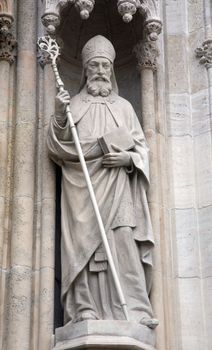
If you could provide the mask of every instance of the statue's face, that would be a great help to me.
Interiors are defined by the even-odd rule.
[[[87,64],[86,71],[86,75],[89,81],[103,81],[110,82],[112,64],[111,63],[107,58],[98,57],[90,60]]]
[[[112,63],[106,58],[98,57],[92,59],[86,64],[85,69],[87,80],[86,85],[87,83],[87,89],[88,93],[94,95],[92,96],[96,96],[100,95],[104,97],[108,96],[111,92],[112,90],[112,86],[110,78],[112,73]]]

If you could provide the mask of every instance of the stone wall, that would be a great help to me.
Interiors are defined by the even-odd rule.
[[[211,95],[210,91],[211,77],[210,63],[201,64],[195,53],[195,49],[207,39],[211,39],[211,6],[210,2],[199,0],[197,1],[167,1],[163,11],[164,19],[164,35],[165,77],[167,124],[167,155],[169,159],[169,181],[170,202],[169,207],[170,229],[169,233],[171,254],[174,312],[173,316],[174,334],[172,349],[210,349],[212,345],[209,334],[210,330],[211,308],[208,297],[211,290],[211,282],[212,262],[210,253],[212,224],[211,215],[212,193],[212,179],[211,174],[212,170],[211,125]]]

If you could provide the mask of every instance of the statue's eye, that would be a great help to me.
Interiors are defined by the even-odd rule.
[[[103,63],[103,67],[106,69],[109,69],[110,68],[110,64],[106,63],[104,65]]]

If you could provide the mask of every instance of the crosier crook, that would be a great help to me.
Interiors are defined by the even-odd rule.
[[[127,321],[129,321],[129,317],[128,313],[127,306],[121,286],[117,273],[111,252],[102,219],[100,213],[95,195],[87,167],[82,150],[77,132],[72,116],[69,105],[66,105],[65,113],[69,122],[72,134],[81,165],[91,200],[96,217],[100,231],[105,250],[107,255],[108,260],[111,270],[114,282],[118,295],[120,299],[120,303],[124,314]],[[57,58],[60,54],[60,49],[56,41],[49,36],[46,36],[39,38],[38,43],[39,48],[44,51],[49,55],[56,80],[57,86],[60,92],[64,90],[64,84],[60,77],[57,66],[56,62]]]

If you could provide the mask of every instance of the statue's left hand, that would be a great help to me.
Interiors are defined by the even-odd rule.
[[[109,153],[105,155],[104,155],[102,163],[103,167],[109,168],[116,167],[123,167],[121,166],[127,167],[131,166],[131,162],[132,162],[130,154],[126,151],[121,150],[120,148],[114,145],[111,145],[114,150],[118,152],[114,153]]]

